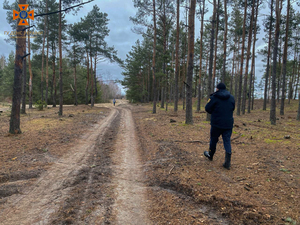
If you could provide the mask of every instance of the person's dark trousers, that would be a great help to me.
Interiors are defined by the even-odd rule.
[[[231,154],[231,141],[232,129],[222,129],[215,127],[212,126],[211,128],[210,135],[210,150],[213,152],[217,151],[216,150],[217,143],[219,139],[220,135],[222,135],[223,141],[224,146],[226,153]]]

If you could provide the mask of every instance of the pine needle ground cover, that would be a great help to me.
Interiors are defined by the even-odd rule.
[[[293,101],[289,106],[287,103],[284,117],[277,114],[277,126],[269,125],[269,111],[262,111],[262,101],[256,100],[252,113],[239,116],[234,115],[235,122],[232,137],[232,168],[228,171],[222,167],[225,153],[221,137],[217,146],[217,151],[212,162],[203,157],[203,151],[208,150],[210,126],[209,122],[205,121],[206,115],[202,106],[200,113],[193,112],[194,125],[185,125],[185,111],[181,109],[174,113],[173,108],[169,106],[168,111],[160,110],[155,114],[151,113],[152,104],[145,104],[134,107],[134,116],[141,145],[141,154],[146,165],[145,172],[149,185],[178,193],[194,202],[194,207],[199,209],[204,206],[211,207],[216,210],[221,217],[229,218],[231,224],[294,224],[300,221],[299,209],[300,205],[300,122],[296,120],[298,101]],[[162,218],[169,221],[174,217],[181,218],[173,223],[184,224],[205,223],[209,218],[198,218],[196,210],[177,211],[176,199],[163,196],[156,196],[155,205],[168,205],[168,208],[152,207],[151,215],[159,222]],[[153,192],[148,194],[153,197]],[[169,202],[163,204],[164,200]]]

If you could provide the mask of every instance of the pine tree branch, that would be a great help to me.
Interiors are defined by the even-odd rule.
[[[55,14],[57,13],[66,11],[76,7],[79,7],[80,6],[91,2],[95,0],[90,0],[90,1],[78,4],[79,5],[75,5],[59,11],[57,11],[46,13],[39,14],[34,16],[35,17],[43,16],[48,15]]]
[[[26,31],[24,30],[29,29],[33,27],[37,27],[35,25],[31,25],[33,26],[26,27],[21,31]]]
[[[26,57],[30,55],[32,53],[29,53],[21,57],[22,59],[22,60]]]

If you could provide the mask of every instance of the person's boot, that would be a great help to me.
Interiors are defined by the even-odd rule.
[[[215,150],[213,151],[214,150],[210,150],[208,151],[204,151],[204,156],[207,157],[211,162],[213,160],[213,156],[215,152]]]
[[[226,152],[225,155],[225,161],[223,165],[223,167],[229,170],[231,165],[231,154]]]

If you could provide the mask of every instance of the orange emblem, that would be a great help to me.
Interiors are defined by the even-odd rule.
[[[18,4],[19,8],[20,8],[20,12],[19,12],[15,10],[13,10],[13,20],[20,18],[20,21],[18,25],[22,26],[29,25],[27,19],[35,20],[34,19],[34,10],[32,10],[28,12],[27,13],[27,9],[29,5],[30,4]]]

